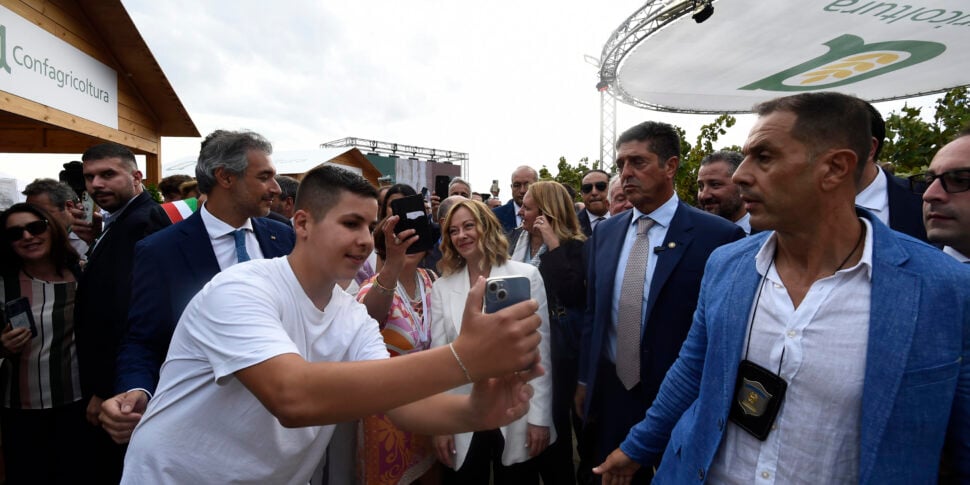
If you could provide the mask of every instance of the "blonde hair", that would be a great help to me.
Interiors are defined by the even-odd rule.
[[[508,242],[503,232],[501,224],[492,211],[484,203],[472,200],[463,200],[454,204],[449,210],[442,226],[442,238],[441,247],[442,257],[438,264],[438,268],[443,277],[458,272],[466,266],[467,262],[458,252],[451,239],[450,230],[453,218],[457,211],[463,208],[470,212],[474,221],[479,236],[476,243],[478,251],[482,253],[481,266],[477,269],[482,270],[486,264],[490,267],[502,266],[508,259]]]
[[[560,183],[552,181],[541,181],[530,185],[528,192],[539,213],[545,216],[560,241],[564,241],[572,239],[582,241],[586,239],[580,228],[579,221],[574,209],[573,202],[568,192]]]

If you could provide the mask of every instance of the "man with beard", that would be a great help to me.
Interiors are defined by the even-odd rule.
[[[722,150],[708,155],[703,158],[698,171],[697,182],[698,189],[697,198],[699,207],[708,212],[719,216],[733,222],[744,230],[746,234],[751,235],[750,216],[745,209],[741,199],[739,187],[732,180],[733,174],[743,160],[743,156],[738,152],[727,150]]]
[[[587,237],[591,237],[596,226],[601,222],[609,218],[609,203],[608,198],[609,174],[599,169],[589,171],[583,176],[581,186],[582,196],[585,208],[577,214],[582,231]]]
[[[273,201],[281,194],[271,159],[272,147],[270,142],[257,133],[217,130],[203,141],[196,169],[200,189],[208,196],[204,205],[185,221],[152,235],[137,245],[132,281],[131,309],[128,315],[128,331],[119,353],[114,390],[118,394],[103,403],[100,419],[104,427],[117,443],[126,443],[153,393],[178,319],[191,298],[217,273],[246,260],[278,257],[289,254],[294,245],[294,232],[288,225],[266,218]]]
[[[82,156],[84,177],[87,191],[105,212],[103,233],[94,243],[84,272],[79,280],[75,305],[75,329],[82,394],[87,401],[87,419],[93,426],[97,426],[102,401],[114,395],[115,361],[120,343],[126,332],[135,244],[146,236],[171,224],[164,211],[142,187],[142,174],[138,169],[134,154],[126,147],[113,143],[106,143],[91,147]],[[93,483],[116,483],[120,478],[124,448],[115,444],[100,428],[91,427],[89,446],[79,452],[90,453],[91,474],[85,474]]]

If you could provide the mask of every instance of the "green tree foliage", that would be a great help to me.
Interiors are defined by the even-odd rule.
[[[735,146],[715,148],[715,144],[719,137],[727,133],[727,129],[733,127],[736,122],[736,118],[730,115],[722,114],[711,123],[703,125],[693,145],[687,142],[684,130],[679,127],[675,127],[681,137],[681,149],[682,153],[678,170],[675,180],[675,187],[680,199],[691,205],[696,205],[697,186],[696,181],[699,165],[704,156],[720,149],[741,150]]]
[[[955,138],[958,132],[970,124],[970,101],[967,87],[958,87],[948,91],[935,102],[935,111],[931,123],[922,119],[922,108],[905,105],[899,113],[894,112],[886,117],[887,138],[879,161],[890,162],[894,165],[897,174],[909,174],[921,171],[927,166],[936,152],[944,145]]]
[[[583,175],[593,168],[590,165],[587,157],[581,158],[575,167],[566,161],[566,157],[560,157],[557,167],[558,173],[553,177],[547,167],[544,164],[539,171],[539,176],[540,180],[552,180],[572,187],[577,192],[576,201],[581,200],[580,189],[581,182]]]

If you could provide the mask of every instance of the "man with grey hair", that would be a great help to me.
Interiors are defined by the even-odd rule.
[[[100,417],[102,425],[117,443],[126,443],[155,389],[175,326],[189,300],[215,275],[239,262],[288,255],[294,244],[294,232],[287,225],[265,218],[275,197],[280,193],[271,159],[272,145],[258,133],[217,130],[202,142],[196,173],[200,190],[209,196],[200,209],[182,222],[147,238],[136,246],[136,260],[132,278],[131,309],[128,315],[128,329],[117,362],[116,395],[103,403]]]
[[[27,203],[44,209],[54,217],[67,231],[69,242],[79,255],[82,261],[86,261],[86,255],[89,245],[71,230],[75,222],[75,218],[71,210],[81,207],[76,193],[70,186],[63,182],[48,178],[34,179],[36,180],[26,186],[22,194],[26,196]]]
[[[513,173],[511,179],[511,184],[513,199],[504,205],[492,210],[501,223],[505,234],[508,235],[517,227],[521,226],[521,218],[518,214],[521,207],[524,196],[527,192],[530,185],[538,181],[538,172],[530,166],[522,165],[517,168]]]
[[[448,191],[448,196],[459,195],[467,199],[472,198],[472,193],[470,183],[459,177],[454,177],[449,184]]]
[[[701,161],[697,176],[697,196],[698,206],[704,210],[733,222],[744,230],[746,234],[751,234],[750,217],[745,208],[740,196],[740,189],[732,180],[733,174],[743,160],[743,155],[737,152],[729,150],[722,150],[707,155]]]
[[[627,198],[620,183],[620,175],[618,174],[612,177],[609,184],[608,193],[608,197],[611,216],[615,215],[632,208],[632,204]]]

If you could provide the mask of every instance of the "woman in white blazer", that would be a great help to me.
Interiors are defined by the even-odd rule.
[[[530,265],[508,260],[508,244],[499,221],[488,207],[481,202],[466,200],[455,204],[449,211],[442,228],[442,257],[438,266],[443,275],[434,284],[432,294],[432,346],[448,345],[456,339],[460,331],[466,296],[472,283],[480,278],[520,275],[529,277],[532,297],[540,304],[537,313],[543,320],[539,330],[542,337],[540,348],[542,363],[547,373],[532,381],[534,392],[527,415],[501,429],[434,437],[435,451],[442,463],[456,471],[445,474],[445,483],[473,484],[489,484],[490,467],[494,472],[494,484],[539,484],[538,469],[533,459],[557,439],[552,422],[552,381],[549,360],[549,326],[546,296],[543,281],[537,269]],[[450,392],[467,394],[471,391],[471,383]]]

